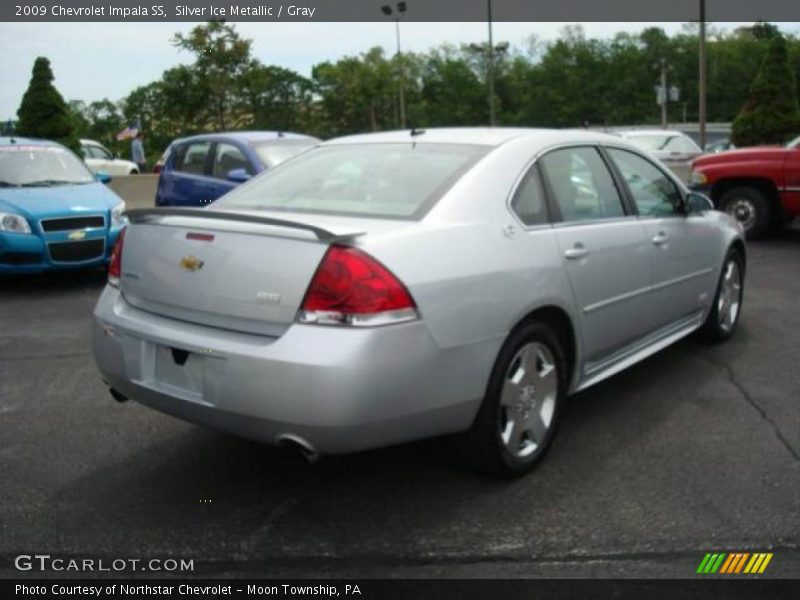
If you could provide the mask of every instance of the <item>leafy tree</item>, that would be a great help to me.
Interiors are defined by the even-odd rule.
[[[237,82],[251,64],[251,51],[252,41],[241,38],[233,26],[220,21],[213,21],[196,27],[187,35],[177,33],[173,38],[173,44],[177,47],[193,53],[195,57],[193,67],[197,72],[207,94],[206,101],[209,107],[209,116],[215,129],[226,130],[230,125],[230,111],[233,104]]]
[[[18,135],[44,138],[61,143],[75,151],[79,152],[79,143],[75,131],[75,126],[68,105],[53,84],[54,77],[48,59],[44,57],[38,57],[35,61],[29,86],[24,95],[20,106],[17,112],[19,119],[16,127]]]
[[[795,78],[789,63],[787,44],[782,35],[772,38],[765,58],[751,88],[749,96],[740,113],[733,122],[732,141],[738,146],[746,146],[762,144],[782,144],[800,131],[800,115]]]

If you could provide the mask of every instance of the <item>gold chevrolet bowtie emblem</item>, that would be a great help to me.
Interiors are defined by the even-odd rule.
[[[77,241],[82,240],[86,237],[86,232],[84,231],[74,231],[68,234],[68,239],[73,241]]]
[[[205,263],[193,255],[189,255],[182,258],[180,262],[180,267],[183,269],[194,272],[202,268]]]

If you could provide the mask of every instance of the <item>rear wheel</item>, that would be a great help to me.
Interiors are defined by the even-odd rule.
[[[731,338],[738,324],[742,304],[744,284],[743,271],[743,261],[739,253],[732,249],[728,253],[724,262],[714,302],[701,331],[704,337],[711,342],[721,342]]]
[[[741,224],[748,238],[753,239],[764,236],[769,229],[772,219],[772,210],[767,196],[758,188],[746,186],[739,186],[727,190],[720,198],[720,208],[733,217]]]
[[[501,476],[518,476],[530,471],[546,452],[555,434],[566,389],[567,368],[561,341],[552,328],[542,323],[532,322],[522,326],[513,332],[502,348],[493,370],[485,398],[471,430],[461,438],[464,450],[474,465],[482,470]]]

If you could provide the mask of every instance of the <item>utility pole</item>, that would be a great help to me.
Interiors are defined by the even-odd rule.
[[[496,125],[494,88],[494,62],[495,54],[492,31],[492,7],[491,0],[487,0],[488,30],[488,73],[490,126],[493,127]]]
[[[705,0],[699,0],[700,4],[699,38],[698,91],[699,95],[698,110],[699,132],[700,147],[704,149],[706,144],[706,126],[707,116],[706,93],[706,13]]]
[[[668,125],[668,103],[669,99],[667,85],[667,62],[665,58],[661,58],[660,63],[661,109],[661,122],[662,128],[666,129]]]

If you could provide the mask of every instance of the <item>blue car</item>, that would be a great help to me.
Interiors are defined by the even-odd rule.
[[[282,132],[254,131],[246,132],[204,134],[175,140],[170,147],[169,155],[160,173],[155,201],[156,206],[206,206],[235,187],[261,172],[316,145],[320,140],[310,136]]]
[[[106,174],[93,175],[82,161],[68,149],[52,141],[17,138],[0,137],[0,274],[33,273],[50,270],[82,268],[106,265],[124,223],[125,203],[103,183],[111,179]]]

